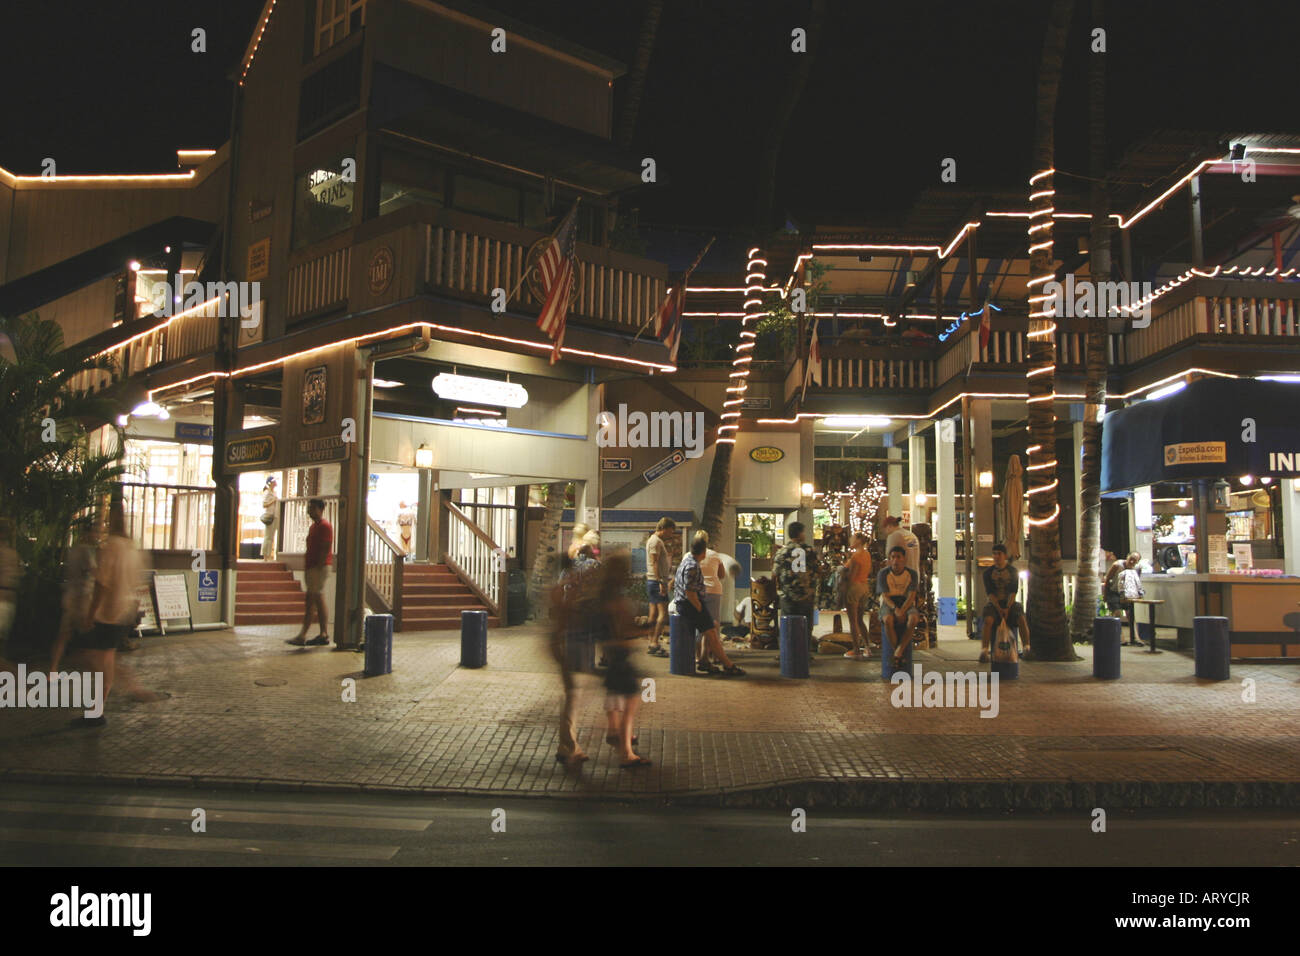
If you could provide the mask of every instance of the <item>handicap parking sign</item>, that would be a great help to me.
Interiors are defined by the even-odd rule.
[[[215,603],[217,599],[219,571],[203,571],[199,573],[198,592],[198,602],[203,603]]]

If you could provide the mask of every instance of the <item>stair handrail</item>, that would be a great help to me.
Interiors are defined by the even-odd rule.
[[[504,550],[463,511],[454,503],[442,497],[441,506],[449,516],[448,545],[443,561],[479,598],[499,621],[505,623],[507,608],[507,576]],[[469,537],[457,533],[458,530],[469,531]]]
[[[366,521],[365,565],[365,580],[368,600],[376,604],[382,612],[393,614],[395,630],[401,630],[402,610],[403,574],[406,552],[390,538],[380,525],[367,514]]]

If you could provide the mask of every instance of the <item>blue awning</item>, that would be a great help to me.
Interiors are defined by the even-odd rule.
[[[1107,415],[1103,422],[1102,451],[1102,491],[1107,492],[1154,484],[1199,479],[1235,478],[1243,475],[1283,477],[1300,476],[1300,385],[1244,379],[1207,378],[1193,382],[1179,392],[1157,400],[1148,400]]]

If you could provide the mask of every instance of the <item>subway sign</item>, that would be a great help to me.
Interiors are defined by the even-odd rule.
[[[274,437],[269,435],[228,440],[225,447],[225,464],[231,468],[243,468],[266,464],[272,461],[275,455],[276,446]]]

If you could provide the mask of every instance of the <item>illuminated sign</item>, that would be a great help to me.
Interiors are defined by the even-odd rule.
[[[227,467],[243,467],[267,463],[271,461],[275,453],[275,441],[273,436],[259,436],[228,441],[225,450]]]
[[[1164,445],[1165,461],[1166,466],[1206,463],[1226,463],[1226,442],[1198,442]]]
[[[774,463],[781,460],[785,455],[784,451],[778,447],[770,446],[760,446],[754,448],[750,451],[749,456],[752,460],[762,463]]]
[[[528,394],[524,387],[516,383],[478,378],[445,373],[441,373],[432,380],[432,388],[440,398],[457,401],[468,401],[511,408],[522,408],[528,401]]]

